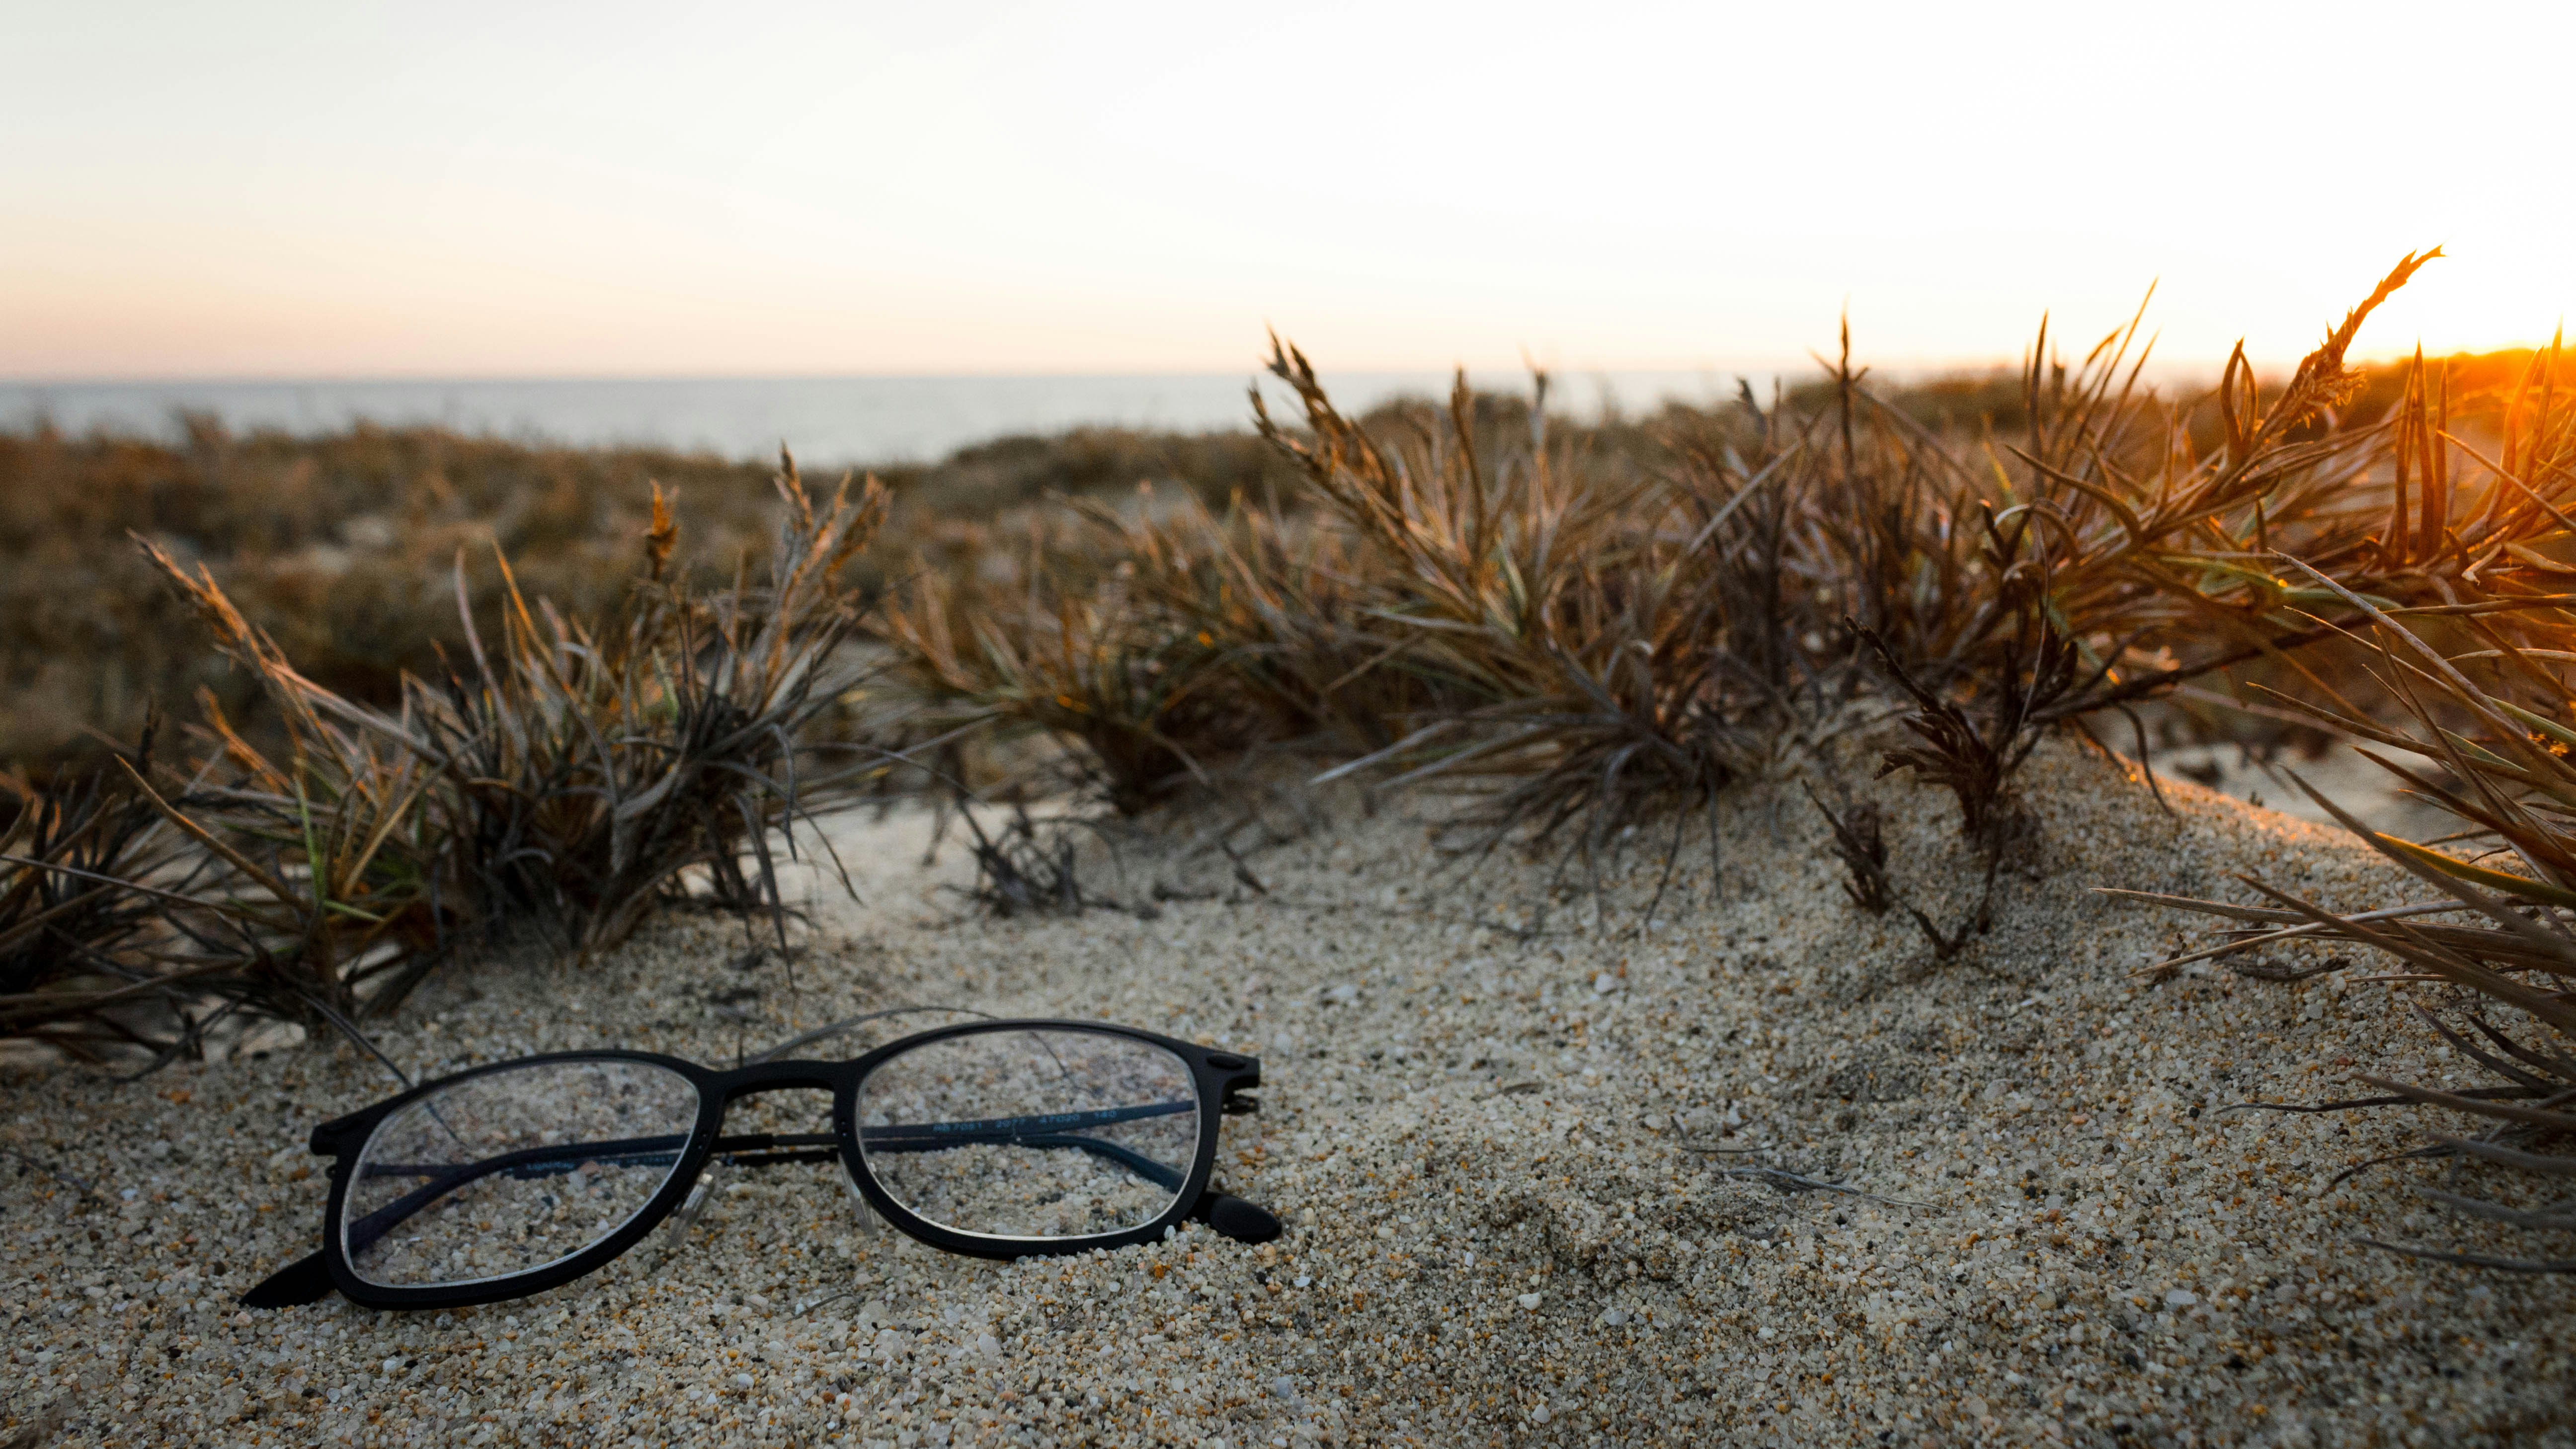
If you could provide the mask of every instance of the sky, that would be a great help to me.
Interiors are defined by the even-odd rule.
[[[1893,367],[2013,361],[2045,311],[2084,343],[2126,320],[2152,282],[2160,358],[2213,365],[2240,336],[2267,366],[2290,364],[2406,251],[2440,244],[2447,254],[2371,323],[2365,353],[2544,342],[2576,297],[2576,187],[2567,186],[2564,98],[2576,7],[2299,5],[1215,5],[334,3],[0,0],[0,379],[723,376],[1242,372],[1275,327],[1330,369],[1775,367],[1828,347],[1847,308],[1859,356]]]

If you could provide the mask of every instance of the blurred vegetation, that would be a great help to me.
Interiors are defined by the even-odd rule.
[[[133,740],[154,700],[182,715],[204,689],[246,730],[267,727],[256,681],[212,651],[130,538],[141,535],[188,567],[205,566],[238,607],[317,683],[373,705],[395,702],[404,672],[433,676],[463,642],[453,577],[460,550],[475,617],[495,622],[503,597],[495,550],[509,556],[525,590],[574,615],[597,615],[622,597],[657,481],[667,491],[687,542],[678,567],[699,587],[713,587],[765,550],[778,513],[769,462],[650,450],[557,448],[425,428],[368,427],[319,436],[231,435],[209,417],[184,418],[182,442],[0,430],[0,768],[39,776],[104,760],[108,739]],[[938,462],[876,469],[895,503],[884,542],[855,567],[853,584],[869,595],[922,567],[946,578],[1018,578],[1033,549],[1078,572],[1104,543],[1102,507],[1130,520],[1190,503],[1299,519],[1313,507],[1295,462],[1249,429],[1195,435],[1100,428],[979,443]],[[2009,370],[1925,378],[1871,389],[1878,402],[1944,437],[2008,437],[2029,427],[2024,377]],[[1746,409],[1673,406],[1592,426],[1551,418],[1553,435],[1606,467],[1648,474],[1678,467],[1686,438],[1743,424]],[[2526,351],[2443,362],[2465,427],[2530,363]],[[2387,417],[2405,389],[2402,365],[2368,367],[2339,418]],[[1473,426],[1495,439],[1529,435],[1529,399],[1488,393],[1471,398]],[[1396,444],[1450,411],[1435,399],[1380,406],[1358,422]],[[1838,384],[1828,377],[1790,387],[1777,403],[1789,416],[1820,416],[1833,406]],[[2212,446],[2221,419],[2205,404],[2186,417],[2194,447]],[[1056,506],[1058,500],[1092,503],[1087,515]]]
[[[2409,257],[2286,378],[2259,379],[2239,354],[2210,393],[2167,398],[2146,383],[2134,325],[2065,356],[2044,329],[2017,370],[1885,382],[1844,356],[1797,386],[1591,421],[1550,414],[1543,375],[1525,397],[1469,390],[1344,415],[1293,347],[1270,360],[1295,409],[1244,430],[1184,435],[1101,428],[993,441],[825,495],[784,466],[644,450],[571,450],[412,428],[238,436],[191,417],[180,441],[0,433],[0,1031],[82,1053],[193,1050],[224,1013],[252,1011],[338,1025],[396,1004],[424,972],[505,920],[534,926],[576,957],[616,942],[652,904],[690,894],[778,922],[769,838],[810,811],[899,787],[1082,794],[1134,813],[1262,762],[1468,793],[1453,844],[1481,851],[1518,838],[1601,881],[1632,859],[1679,871],[1687,825],[1736,780],[1828,767],[1830,740],[1903,722],[1882,761],[1950,791],[1987,886],[1965,919],[1940,922],[1904,899],[1868,811],[1830,780],[1820,793],[1856,910],[1904,912],[1945,961],[1989,927],[1995,872],[2028,844],[2012,776],[2042,732],[2065,727],[2128,754],[2215,734],[2271,751],[2413,720],[2438,741],[2445,716],[2352,637],[2398,620],[2428,657],[2557,675],[2576,568],[2576,387],[2554,350],[2355,368],[2344,359],[2366,317],[2423,259]],[[2576,723],[2556,685],[2509,694],[2556,729]]]
[[[216,654],[132,539],[142,537],[191,570],[202,564],[246,617],[317,683],[371,705],[396,702],[405,672],[434,677],[464,644],[453,573],[461,552],[474,616],[495,625],[505,593],[495,554],[507,554],[524,590],[579,618],[600,615],[624,596],[658,482],[669,498],[686,544],[677,568],[699,588],[720,586],[743,561],[764,559],[781,510],[771,463],[648,450],[550,448],[429,428],[360,427],[325,436],[231,435],[209,417],[186,417],[182,443],[37,431],[0,432],[0,767],[38,773],[105,758],[98,734],[131,740],[154,699],[184,711],[201,687],[253,731],[267,719],[257,681]],[[943,462],[878,470],[896,503],[893,542],[853,566],[851,583],[865,593],[884,586],[881,558],[959,560],[985,552],[997,526],[1051,498],[1121,493],[1148,479],[1225,494],[1277,484],[1286,467],[1250,432],[1184,435],[1086,428],[1050,438],[1010,437],[964,449]]]
[[[253,683],[269,724],[244,731],[212,695],[202,698],[187,751],[156,753],[157,725],[103,766],[39,782],[0,775],[14,809],[0,820],[0,1033],[94,1060],[137,1046],[168,1056],[197,1052],[224,1021],[251,1013],[359,1033],[355,1021],[393,1009],[431,969],[487,941],[535,937],[578,959],[618,943],[652,907],[690,897],[786,932],[771,840],[876,790],[894,765],[887,753],[815,726],[868,681],[866,652],[848,647],[865,607],[848,581],[888,511],[877,484],[819,495],[786,465],[772,482],[779,515],[762,560],[701,591],[673,566],[684,529],[654,493],[624,588],[611,605],[576,615],[527,594],[499,555],[503,607],[489,627],[458,611],[460,645],[437,672],[402,675],[394,704],[368,704],[316,680],[241,610],[208,566],[189,567],[147,539],[139,551],[206,640]]]
[[[2443,1087],[2365,1072],[2378,1095],[2301,1110],[2400,1108],[2448,1118],[2419,1152],[2458,1179],[2426,1195],[2473,1220],[2562,1235],[2576,1218],[2530,1186],[2576,1172],[2576,682],[2576,374],[2555,349],[2353,368],[2345,358],[2369,312],[2428,258],[2407,257],[2287,378],[2259,379],[2239,352],[2210,393],[2168,398],[2146,383],[2134,324],[2066,359],[2044,329],[2018,369],[1885,383],[1844,355],[1798,386],[1594,423],[1550,415],[1545,400],[1470,391],[1343,415],[1295,348],[1270,359],[1296,410],[1241,431],[1186,435],[1103,429],[998,440],[825,493],[783,466],[641,450],[568,450],[414,428],[235,437],[196,417],[180,442],[0,432],[0,1034],[93,1060],[198,1052],[226,1018],[250,1013],[350,1031],[475,940],[533,929],[575,959],[615,943],[654,905],[694,896],[786,935],[772,841],[810,815],[899,788],[1081,794],[1131,814],[1288,758],[1305,778],[1436,784],[1468,794],[1452,844],[1478,851],[1517,839],[1600,881],[1642,865],[1673,881],[1689,827],[1738,779],[1807,774],[1855,911],[1904,915],[1946,962],[1990,928],[1998,869],[2033,843],[2013,776],[2044,731],[2070,728],[2115,753],[2220,736],[2265,752],[2358,738],[2465,833],[2417,845],[2342,820],[2428,887],[2429,899],[2349,915],[2257,881],[2264,903],[2148,899],[2235,923],[2207,957],[2280,981],[2344,966],[2282,967],[2254,947],[2358,945],[2399,963],[2382,981],[2484,1081]],[[1836,736],[1875,739],[1879,764],[1948,790],[1985,884],[1964,918],[1939,921],[1910,900]],[[1086,909],[1071,861],[1022,817],[977,857],[1011,909]],[[2399,1243],[2395,1250],[2517,1271],[2576,1272],[2576,1259]]]

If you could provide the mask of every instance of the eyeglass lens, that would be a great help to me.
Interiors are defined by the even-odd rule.
[[[614,1234],[652,1200],[679,1161],[698,1115],[698,1091],[684,1076],[649,1063],[612,1061],[537,1064],[483,1074],[449,1085],[391,1114],[372,1134],[352,1171],[338,1228],[348,1265],[365,1282],[387,1287],[447,1286],[527,1273],[572,1256]]]
[[[1148,1224],[1173,1206],[1197,1152],[1201,1116],[1194,1079],[1185,1061],[1161,1047],[1113,1034],[1053,1029],[1012,1029],[944,1037],[907,1050],[878,1065],[859,1085],[856,1117],[861,1152],[871,1175],[894,1201],[928,1222],[961,1233],[1020,1239],[1060,1239],[1104,1235]]]

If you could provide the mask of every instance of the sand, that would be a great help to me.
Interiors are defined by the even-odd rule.
[[[442,1315],[235,1308],[233,1296],[315,1242],[323,1184],[302,1144],[314,1122],[387,1094],[384,1069],[329,1041],[114,1084],[85,1069],[12,1069],[0,1087],[0,1310],[8,1320],[3,1425],[60,1444],[1797,1444],[2576,1444],[2567,1285],[2421,1263],[2355,1244],[2358,1234],[2531,1250],[2432,1211],[2413,1192],[2434,1170],[2403,1165],[2324,1191],[2337,1168],[2410,1141],[2406,1117],[2222,1113],[2231,1102],[2328,1096],[2365,1065],[2455,1079],[2378,985],[2254,983],[2202,967],[2162,984],[2136,975],[2197,925],[2112,905],[2096,886],[2223,892],[2247,869],[2339,904],[2387,903],[2406,889],[2346,839],[2176,781],[2172,816],[2106,761],[2051,746],[2026,776],[2040,847],[2001,887],[1996,930],[1944,965],[1907,924],[1850,905],[1803,796],[1747,786],[1725,805],[1723,897],[1675,903],[1640,930],[1655,871],[1630,863],[1600,913],[1578,898],[1540,914],[1548,867],[1499,857],[1471,875],[1435,871],[1420,800],[1308,831],[1275,802],[1235,837],[1258,894],[1217,851],[1130,838],[1091,874],[1149,909],[1004,921],[965,912],[955,848],[924,869],[921,817],[845,826],[867,903],[825,903],[785,964],[719,918],[675,914],[583,971],[500,960],[438,978],[381,1039],[416,1074],[543,1049],[630,1044],[721,1062],[834,1016],[902,1002],[1123,1021],[1259,1054],[1262,1112],[1227,1120],[1222,1181],[1286,1219],[1289,1236],[1255,1249],[1195,1229],[1145,1249],[1005,1265],[945,1256],[867,1226],[829,1166],[735,1176],[687,1238],[535,1299]],[[1953,807],[1937,792],[1882,783],[1901,882],[1946,921],[1965,898]],[[821,1103],[769,1098],[777,1127],[808,1127]],[[1844,1184],[1874,1196],[1803,1190],[1770,1172]]]

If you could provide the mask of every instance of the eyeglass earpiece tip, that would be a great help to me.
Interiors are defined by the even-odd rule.
[[[279,1270],[241,1296],[237,1303],[246,1308],[273,1309],[307,1305],[328,1296],[335,1288],[322,1252],[318,1251]]]
[[[1282,1222],[1265,1208],[1244,1199],[1221,1193],[1211,1193],[1202,1205],[1200,1215],[1216,1233],[1231,1240],[1246,1243],[1265,1243],[1278,1238],[1283,1232]]]

